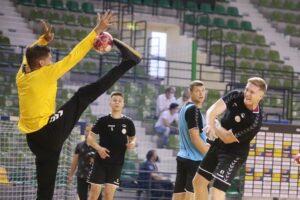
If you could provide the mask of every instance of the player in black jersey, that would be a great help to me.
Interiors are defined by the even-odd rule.
[[[80,200],[87,200],[88,198],[88,193],[90,185],[91,184],[87,183],[87,178],[90,170],[93,165],[94,161],[95,150],[91,147],[87,145],[86,140],[86,138],[88,134],[92,127],[92,126],[93,125],[89,124],[85,126],[85,140],[77,144],[75,150],[72,160],[71,165],[68,176],[68,184],[72,184],[73,180],[73,176],[76,170],[77,182],[77,193]]]
[[[225,199],[226,191],[230,185],[234,177],[241,166],[246,160],[248,155],[250,143],[260,129],[263,117],[263,111],[260,103],[267,89],[267,84],[262,78],[254,77],[249,79],[244,91],[243,92],[233,91],[229,93],[219,100],[208,109],[206,116],[207,125],[204,129],[207,133],[209,138],[214,139],[210,148],[204,159],[202,161],[193,181],[195,193],[195,200],[208,200],[208,192],[207,187],[210,181],[213,179],[211,191],[211,199],[216,200],[221,200]],[[224,113],[219,124],[215,122],[216,118]]]
[[[101,192],[102,185],[105,184],[104,196],[106,200],[112,200],[116,189],[119,185],[119,180],[124,160],[126,149],[131,149],[135,147],[135,127],[132,120],[126,116],[122,114],[124,106],[124,99],[122,93],[116,92],[112,92],[110,102],[111,110],[110,114],[99,118],[87,138],[88,144],[92,146],[97,152],[95,158],[94,165],[90,173],[88,180],[91,185],[89,200],[96,200]],[[96,141],[96,134],[99,134],[99,142]]]

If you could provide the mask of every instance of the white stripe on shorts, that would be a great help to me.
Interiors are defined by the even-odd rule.
[[[226,184],[230,186],[231,184],[221,179],[217,176],[213,174],[212,176],[216,179],[217,179]]]
[[[199,169],[211,175],[214,175],[212,173],[204,169],[199,166]]]

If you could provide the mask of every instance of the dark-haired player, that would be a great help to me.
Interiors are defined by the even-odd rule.
[[[122,62],[111,70],[97,81],[88,85],[82,87],[61,107],[55,112],[56,106],[55,102],[57,90],[57,82],[64,74],[70,70],[80,61],[81,61],[93,46],[93,42],[98,34],[108,29],[114,22],[114,18],[110,10],[102,15],[98,14],[97,25],[82,41],[78,43],[68,55],[56,63],[52,63],[52,58],[50,50],[46,45],[53,39],[54,35],[52,31],[52,27],[42,21],[44,26],[44,34],[31,46],[27,48],[22,64],[16,76],[19,100],[20,118],[18,125],[21,132],[25,134],[29,147],[36,157],[37,183],[38,184],[37,195],[37,200],[51,200],[54,192],[55,180],[59,157],[63,143],[67,139],[82,113],[87,107],[91,103],[102,94],[126,72],[132,67],[139,63],[141,59],[141,55],[136,51],[119,40],[115,39],[114,43],[121,52]]]
[[[110,105],[111,109],[111,113],[98,119],[87,138],[88,144],[92,146],[97,152],[92,170],[89,176],[88,181],[91,185],[89,200],[96,200],[101,192],[102,186],[105,185],[104,196],[106,200],[112,200],[116,189],[119,185],[119,181],[124,160],[126,149],[131,149],[135,147],[135,127],[132,120],[126,116],[122,114],[124,106],[124,98],[122,93],[114,92],[111,95]],[[99,134],[99,142],[96,141],[96,134]]]

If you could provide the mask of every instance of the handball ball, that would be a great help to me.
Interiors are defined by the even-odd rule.
[[[293,155],[294,161],[295,163],[300,166],[300,153],[298,154],[294,156]]]
[[[112,35],[107,32],[101,32],[95,39],[93,45],[94,48],[98,53],[103,54],[111,51],[113,43],[113,39]]]

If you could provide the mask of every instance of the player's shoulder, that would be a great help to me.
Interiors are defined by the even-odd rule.
[[[130,117],[126,115],[124,115],[121,117],[125,120],[133,122],[133,119]]]
[[[240,96],[244,96],[244,92],[240,90],[233,90],[228,93],[227,94],[227,95],[231,95],[239,97]]]
[[[232,90],[234,91],[231,91],[224,96],[223,99],[224,100],[226,101],[224,102],[233,100],[235,99],[244,98],[244,92],[242,91],[236,90]]]
[[[110,114],[105,114],[107,115],[101,114],[103,115],[99,115],[97,119],[97,121],[102,120],[108,119],[110,116]]]
[[[191,102],[189,102],[184,105],[184,106],[187,112],[188,111],[195,110],[197,108],[195,104]]]

